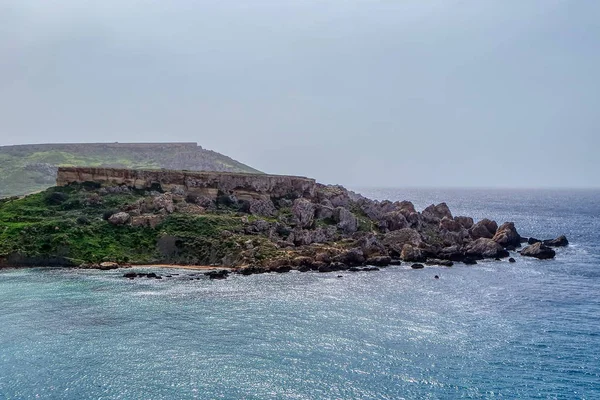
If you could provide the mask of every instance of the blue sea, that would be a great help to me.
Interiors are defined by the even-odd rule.
[[[375,199],[412,200],[418,209],[446,200],[454,214],[514,222],[522,235],[549,239],[565,233],[572,245],[558,251],[557,259],[546,261],[516,257],[518,262],[490,261],[473,266],[431,267],[415,271],[404,265],[366,273],[299,273],[233,276],[223,281],[190,279],[188,270],[153,270],[161,274],[180,273],[171,279],[123,279],[123,270],[99,271],[37,268],[0,271],[0,399],[488,399],[600,399],[600,191],[367,189],[360,192]]]

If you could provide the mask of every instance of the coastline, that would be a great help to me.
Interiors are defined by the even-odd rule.
[[[234,269],[230,267],[215,266],[193,265],[166,264],[148,264],[146,265],[137,265],[121,266],[118,268],[156,268],[177,269],[200,270],[230,270]]]

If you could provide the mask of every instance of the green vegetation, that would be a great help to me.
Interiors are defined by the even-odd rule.
[[[17,256],[26,260],[48,260],[60,257],[63,262],[77,265],[83,263],[97,263],[108,261],[123,263],[146,263],[159,262],[201,264],[221,261],[223,257],[234,254],[247,237],[241,235],[242,219],[238,213],[221,210],[218,214],[186,215],[175,213],[164,217],[163,221],[154,228],[148,226],[114,225],[105,220],[113,213],[144,198],[143,193],[103,193],[99,202],[98,190],[81,185],[72,185],[65,187],[56,187],[19,199],[5,199],[0,202],[0,259]],[[232,233],[229,237],[223,238],[223,231]]]
[[[157,169],[162,168],[171,169],[204,170],[256,173],[261,172],[216,152],[202,149],[194,144],[142,144],[136,145],[111,143],[113,144],[67,144],[10,146],[0,147],[0,198],[27,194],[43,190],[54,185],[56,178],[56,166],[100,166],[139,169]]]

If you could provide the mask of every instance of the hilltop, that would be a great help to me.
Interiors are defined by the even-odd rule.
[[[0,197],[18,196],[46,189],[54,185],[58,166],[89,166],[137,169],[159,169],[194,170],[257,173],[261,172],[220,153],[204,149],[196,143],[190,142],[184,143],[93,143],[71,144],[40,144],[5,146],[0,146]]]

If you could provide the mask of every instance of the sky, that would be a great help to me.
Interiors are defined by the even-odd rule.
[[[0,5],[0,145],[33,143],[193,141],[269,173],[309,176],[326,183],[338,183],[351,186],[498,187],[600,187],[600,0],[504,0],[500,1],[418,0],[250,0],[143,0],[1,0]]]

